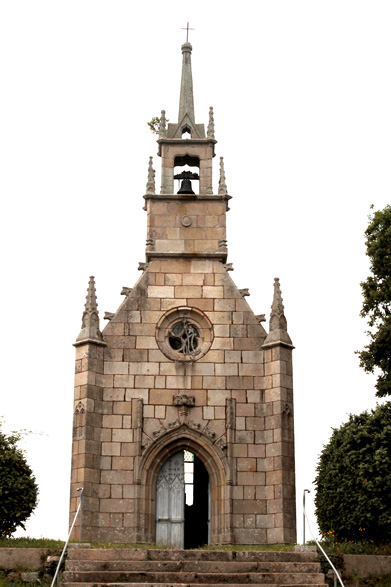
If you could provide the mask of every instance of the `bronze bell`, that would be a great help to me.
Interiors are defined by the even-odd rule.
[[[195,193],[192,189],[191,179],[186,178],[182,180],[180,188],[177,194],[195,194]]]

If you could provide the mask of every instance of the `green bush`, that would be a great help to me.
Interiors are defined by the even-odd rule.
[[[37,505],[38,487],[31,470],[27,463],[22,451],[17,446],[17,442],[21,439],[18,434],[5,435],[0,431],[0,537],[9,537],[19,527],[25,529],[24,523]]]
[[[318,525],[324,537],[328,537],[335,541],[367,541],[377,543],[391,541],[391,403],[389,402],[371,411],[356,415],[350,415],[349,420],[338,429],[334,429],[330,441],[323,449],[317,469],[315,506]]]

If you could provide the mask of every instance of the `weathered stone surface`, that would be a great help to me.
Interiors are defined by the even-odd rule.
[[[179,122],[166,124],[165,113],[160,122],[159,155],[162,161],[162,186],[157,196],[154,181],[154,170],[150,159],[146,196],[147,230],[146,262],[138,264],[142,274],[133,288],[123,288],[125,300],[100,334],[95,285],[91,279],[81,334],[76,344],[74,436],[72,468],[71,515],[75,512],[79,502],[78,488],[84,486],[84,539],[120,542],[154,542],[155,535],[156,480],[161,467],[177,451],[186,449],[197,455],[207,468],[211,489],[211,539],[213,543],[242,542],[248,544],[296,540],[294,508],[294,457],[292,374],[292,346],[287,330],[279,281],[275,282],[269,334],[263,329],[261,314],[255,315],[247,302],[248,290],[239,290],[230,276],[231,264],[227,263],[226,213],[228,200],[224,168],[222,164],[218,195],[212,192],[212,172],[215,141],[211,123],[206,137],[204,126],[195,123],[190,64],[190,46],[185,44]],[[174,193],[174,167],[186,166],[197,172],[199,179],[192,175],[193,193]],[[191,138],[182,139],[183,132],[190,132]],[[293,491],[281,491],[284,484]],[[179,399],[194,398],[190,403]]]

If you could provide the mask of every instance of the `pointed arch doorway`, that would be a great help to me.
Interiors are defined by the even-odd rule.
[[[186,549],[199,547],[210,543],[210,481],[208,472],[201,459],[188,450],[180,450],[167,459],[159,471],[156,482],[156,543]]]

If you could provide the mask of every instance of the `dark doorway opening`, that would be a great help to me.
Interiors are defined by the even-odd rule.
[[[185,451],[185,476],[186,492],[185,513],[184,536],[184,549],[197,548],[208,544],[209,510],[209,475],[202,461],[196,456]],[[186,462],[186,453],[193,458],[192,466],[190,465],[191,461]],[[191,481],[193,486],[192,490],[187,486],[192,484],[188,482]]]

